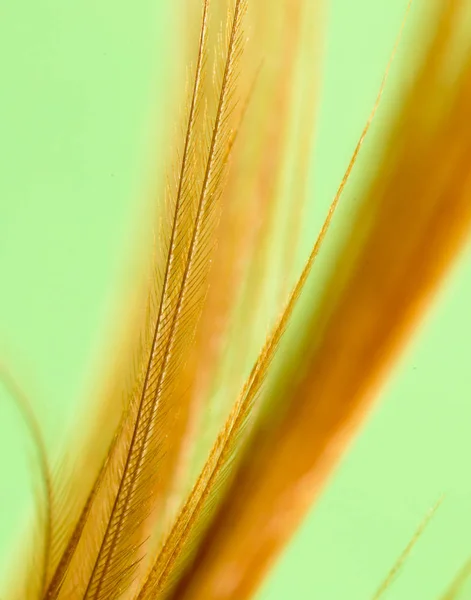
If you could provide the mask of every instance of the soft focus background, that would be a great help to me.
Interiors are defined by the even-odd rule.
[[[150,0],[117,3],[110,0],[20,0],[0,4],[0,283],[0,361],[9,367],[31,396],[53,450],[63,445],[82,400],[93,392],[97,379],[96,368],[108,347],[109,336],[121,319],[113,296],[126,293],[136,234],[152,182],[153,164],[162,164],[163,132],[171,115],[168,89],[174,67],[172,49],[184,44],[169,2]],[[437,598],[471,551],[470,406],[471,304],[471,258],[468,254],[453,273],[438,302],[322,498],[260,592],[260,600],[298,599],[367,600],[373,593],[431,506],[445,493],[444,502],[389,595],[390,599],[421,600]],[[303,233],[304,251],[309,247],[372,106],[406,8],[407,0],[331,0],[328,8],[324,75],[316,148],[312,161],[310,205]],[[32,487],[37,485],[31,477],[33,453],[12,402],[0,390],[0,564],[5,564],[21,533]],[[372,172],[382,135],[424,43],[421,36],[427,16],[427,0],[416,0],[374,129],[345,202],[354,204],[358,185]]]

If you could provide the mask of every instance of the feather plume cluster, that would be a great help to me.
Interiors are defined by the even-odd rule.
[[[95,421],[81,457],[52,466],[37,419],[16,383],[3,371],[2,380],[17,404],[35,446],[42,485],[34,537],[3,598],[41,600],[244,600],[252,595],[318,495],[372,403],[377,390],[467,238],[471,225],[471,128],[463,126],[471,117],[471,49],[468,44],[450,80],[450,66],[465,1],[437,2],[434,31],[417,74],[397,114],[374,177],[360,201],[335,260],[292,348],[282,353],[283,367],[272,377],[275,356],[307,282],[376,111],[384,84],[321,230],[299,276],[295,268],[314,123],[317,81],[304,82],[301,102],[294,94],[296,76],[319,58],[315,30],[319,6],[307,0],[202,0],[197,38],[194,43],[181,140],[177,140],[167,187],[159,200],[160,215],[144,318],[133,321],[136,337],[124,359],[125,377],[113,372],[108,392],[96,400]],[[423,525],[375,597],[383,596],[422,530]],[[281,174],[290,155],[295,165],[286,193]],[[455,598],[470,568],[466,567],[445,598]],[[285,242],[280,249],[273,246],[274,230],[281,230]],[[285,195],[288,199],[288,217],[280,218]]]

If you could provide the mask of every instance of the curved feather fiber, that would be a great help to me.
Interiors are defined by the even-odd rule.
[[[61,592],[67,587],[66,580],[72,564],[81,567],[77,569],[85,579],[87,572],[83,565],[92,560],[97,547],[96,538],[94,548],[86,534],[87,526],[91,525],[97,535],[100,530],[96,525],[96,504],[99,504],[100,514],[99,518],[103,519],[103,496],[99,496],[107,483],[113,491],[112,480],[117,478],[114,466],[117,458],[117,451],[124,435],[130,435],[126,430],[126,422],[123,418],[118,431],[111,444],[108,452],[100,468],[97,476],[64,548],[44,595],[44,600],[55,600],[60,597]],[[76,575],[72,584],[75,594],[81,587]],[[112,492],[108,495],[108,511],[111,503]]]
[[[121,445],[122,441],[129,440],[132,434],[132,422],[124,421],[122,430],[114,442],[111,451],[106,460],[92,489],[78,521],[65,553],[53,580],[59,584],[52,598],[64,599],[74,597],[83,598],[95,563],[112,510],[127,456],[127,445]],[[130,575],[130,570],[134,569],[134,563],[130,562],[131,566],[123,564],[123,572],[119,574],[125,577]],[[124,579],[123,590],[126,589],[127,579]],[[62,579],[58,578],[62,570]]]
[[[417,543],[422,537],[426,529],[435,515],[442,501],[441,499],[427,514],[417,529],[407,545],[396,561],[384,580],[374,595],[372,600],[380,600],[392,586],[411,554]]]
[[[67,494],[71,501],[76,500],[71,494],[81,482],[88,493],[77,514],[76,519],[72,520],[74,512],[67,505],[65,513],[70,523],[69,535],[65,539],[60,558],[54,569],[45,595],[47,599],[83,597],[106,528],[122,474],[132,434],[135,405],[132,401],[126,409],[122,402],[116,402],[116,398],[135,398],[139,390],[138,383],[143,380],[142,365],[146,364],[151,345],[150,335],[155,312],[152,294],[147,303],[147,310],[138,318],[134,313],[129,321],[129,332],[126,336],[126,341],[119,369],[114,369],[110,387],[103,393],[98,404],[100,411],[96,418],[95,429],[101,427],[102,435],[89,435],[91,443],[87,448],[86,458],[80,461],[77,468],[79,476],[72,481],[73,487]],[[110,442],[108,434],[110,424],[116,423],[116,417],[121,413],[121,421],[114,426],[115,434]],[[129,356],[135,356],[135,365],[129,369]],[[135,336],[135,330],[144,332],[140,339],[132,340]],[[108,443],[107,452],[103,452],[103,446]],[[148,290],[139,290],[145,297]],[[86,485],[87,479],[92,481],[92,485]]]
[[[341,197],[377,109],[384,86],[384,81],[376,104],[361,136],[338,191],[333,201],[323,226],[301,275],[291,293],[289,299],[272,332],[266,341],[245,385],[215,443],[194,487],[178,515],[172,528],[139,596],[143,599],[152,598],[166,598],[170,592],[175,573],[180,571],[191,556],[198,534],[203,527],[205,519],[223,486],[236,451],[240,446],[246,426],[274,355],[322,245]],[[182,591],[178,590],[172,598],[179,598]]]
[[[466,585],[468,583],[471,576],[471,559],[468,559],[461,569],[452,583],[445,593],[440,597],[440,600],[458,600]]]
[[[22,582],[18,587],[18,581],[14,582],[14,593],[25,594],[29,597],[33,598],[42,596],[46,587],[48,575],[51,564],[51,550],[53,542],[55,520],[54,505],[54,479],[45,442],[36,416],[26,395],[6,368],[0,365],[0,382],[14,401],[15,405],[30,436],[37,456],[40,478],[43,489],[43,498],[38,504],[41,518],[39,519],[41,527],[39,534],[39,540],[35,540],[32,559],[33,565],[26,577],[26,582]],[[37,546],[40,539],[39,559],[37,555]]]
[[[121,402],[116,404],[116,397],[129,397],[130,393],[126,363],[122,363],[119,369],[113,369],[112,387],[103,392],[98,402],[99,412],[95,417],[95,430],[88,434],[89,444],[85,446],[86,450],[81,457],[72,457],[69,461],[73,466],[71,474],[66,473],[66,487],[60,510],[63,522],[62,544],[59,545],[58,559],[54,562],[52,572],[43,598],[51,600],[61,597],[69,597],[72,593],[76,595],[84,591],[104,530],[105,522],[109,518],[113,496],[116,491],[126,452],[131,433],[129,419],[125,419],[127,412]],[[143,349],[136,349],[128,333],[125,345],[128,352],[122,354],[144,356]],[[112,427],[115,431],[118,424],[117,431],[110,441],[109,431]],[[134,316],[128,323],[135,327],[138,321]],[[83,501],[82,496],[84,489],[87,493]],[[73,577],[69,577],[71,570],[75,572]],[[121,413],[121,422],[116,420]]]
[[[126,287],[125,297],[112,318],[114,336],[112,353],[107,352],[101,353],[97,371],[100,380],[93,380],[93,390],[85,404],[84,418],[70,433],[65,456],[61,460],[60,470],[61,498],[55,490],[55,510],[61,518],[60,544],[55,540],[55,548],[48,585],[44,597],[50,599],[78,595],[84,591],[112,505],[112,495],[116,492],[131,434],[129,420],[125,427],[125,416],[132,408],[128,401],[137,395],[136,381],[142,380],[140,373],[147,360],[151,343],[152,326],[155,322],[155,273],[153,267],[150,277],[141,263],[134,260],[130,268],[132,279]],[[102,494],[105,486],[108,493]],[[100,359],[103,353],[107,359]],[[69,578],[72,569],[74,576]],[[149,279],[152,283],[149,291]],[[141,242],[145,236],[140,235]]]
[[[187,600],[233,599],[242,600],[251,596],[321,490],[353,434],[363,420],[379,385],[404,345],[416,323],[468,237],[471,221],[471,134],[463,124],[469,120],[471,101],[471,56],[467,56],[455,82],[444,84],[449,74],[449,54],[459,2],[450,2],[442,6],[436,37],[396,123],[376,178],[365,195],[333,271],[322,292],[319,304],[306,326],[306,336],[302,348],[305,359],[284,389],[286,411],[278,419],[255,435],[189,574],[175,598]]]
[[[99,491],[106,469],[107,463],[105,463],[100,471],[97,479],[87,499],[60,559],[56,569],[44,594],[44,600],[54,600],[58,598],[71,563],[90,515],[91,509]]]

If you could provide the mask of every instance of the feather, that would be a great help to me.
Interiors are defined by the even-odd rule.
[[[440,598],[440,600],[457,600],[459,597],[465,586],[468,582],[471,575],[471,559],[468,559],[460,570],[450,586],[446,591]]]
[[[71,534],[63,551],[46,590],[44,594],[44,600],[55,600],[59,597],[71,564],[74,559],[77,560],[76,552],[81,542],[83,542],[82,536],[87,525],[93,508],[108,474],[110,463],[115,457],[115,452],[118,442],[123,434],[122,429],[124,425],[124,420],[123,423],[118,431],[104,460]],[[86,547],[86,553],[90,554],[90,548]]]
[[[184,294],[188,293],[188,272],[191,286],[198,282],[191,279],[190,262],[192,257],[190,232],[200,233],[197,221],[192,225],[195,211],[196,192],[193,188],[198,180],[196,175],[198,151],[197,147],[202,103],[202,86],[205,70],[209,2],[205,1],[196,70],[184,146],[173,209],[173,215],[164,238],[164,245],[167,250],[162,283],[149,356],[141,385],[137,386],[136,414],[123,470],[101,545],[85,593],[86,598],[106,598],[129,586],[140,560],[139,554],[143,540],[143,531],[150,509],[153,488],[156,484],[155,469],[163,454],[159,445],[167,434],[166,428],[171,427],[172,380],[181,358],[184,333],[190,334],[199,300],[195,303],[196,289],[190,290],[194,296],[185,304]]]
[[[202,97],[209,2],[205,2],[195,83],[172,223],[168,240],[168,252],[151,353],[137,407],[137,414],[124,469],[103,540],[85,594],[86,598],[104,598],[113,597],[127,588],[140,560],[141,545],[144,540],[136,534],[143,530],[146,515],[155,505],[155,487],[164,487],[155,474],[157,466],[165,474],[166,451],[175,452],[172,424],[177,374],[193,337],[201,308],[212,247],[212,235],[218,216],[218,204],[227,162],[227,149],[230,144],[234,86],[237,75],[237,65],[242,49],[241,27],[245,3],[238,0],[235,6],[217,107],[207,152],[198,147],[204,131],[196,135],[195,126]],[[201,155],[206,158],[200,164]],[[201,178],[197,173],[201,167]]]
[[[13,400],[16,407],[29,434],[36,453],[40,479],[43,490],[43,500],[38,503],[40,515],[39,521],[42,527],[40,535],[42,543],[40,545],[40,558],[33,556],[33,560],[36,564],[20,587],[25,588],[29,597],[41,597],[46,587],[48,575],[51,564],[51,550],[53,543],[55,521],[54,504],[54,478],[46,446],[39,423],[28,398],[7,369],[0,364],[0,381]],[[36,554],[36,543],[33,550]],[[15,589],[19,583],[15,581]]]
[[[148,277],[140,264],[132,264],[132,285],[128,285],[124,304],[126,316],[123,320],[124,309],[122,304],[112,319],[115,338],[113,345],[112,360],[98,366],[99,380],[94,382],[94,389],[99,388],[85,401],[83,422],[77,421],[75,429],[69,433],[69,446],[61,460],[60,478],[62,493],[60,506],[56,500],[55,507],[61,518],[61,543],[56,545],[56,560],[52,562],[51,575],[44,597],[50,600],[79,594],[89,575],[111,507],[111,500],[119,478],[119,466],[123,464],[126,450],[126,440],[130,439],[130,424],[125,425],[126,402],[116,400],[132,397],[141,364],[145,362],[150,344],[145,333],[151,331],[149,306],[142,300],[149,296]],[[103,493],[105,486],[108,493]]]
[[[140,598],[164,598],[169,592],[169,577],[187,561],[202,524],[215,501],[215,496],[222,487],[236,450],[239,445],[256,400],[278,346],[324,240],[341,197],[377,109],[384,86],[384,82],[371,116],[366,125],[339,189],[333,201],[323,226],[301,275],[292,292],[285,308],[258,358],[242,391],[216,441],[193,489],[178,515],[170,532],[141,592]]]
[[[181,402],[189,405],[188,418],[182,425],[180,433],[184,442],[180,457],[175,466],[173,490],[169,499],[169,514],[174,514],[176,507],[183,497],[192,465],[196,443],[201,447],[200,426],[212,382],[216,376],[217,367],[222,359],[231,316],[234,309],[234,299],[242,282],[243,272],[242,264],[248,253],[248,245],[244,244],[243,225],[249,226],[234,196],[231,184],[234,180],[233,156],[223,199],[223,208],[217,234],[218,244],[209,278],[208,291],[197,333],[196,340],[187,363],[180,374]],[[240,113],[228,152],[231,152],[243,126],[255,88],[257,77],[255,78]]]
[[[407,545],[396,561],[384,580],[379,587],[373,597],[373,600],[380,600],[393,584],[412,552],[417,543],[422,537],[426,529],[435,515],[442,502],[442,498],[426,515]]]
[[[240,323],[244,323],[244,344],[234,342],[246,355],[247,333],[251,332],[254,338],[253,345],[257,344],[259,322],[265,323],[265,327],[272,324],[272,320],[267,318],[267,312],[276,315],[280,310],[282,298],[277,294],[272,302],[268,301],[270,268],[273,251],[273,241],[280,210],[283,166],[285,162],[294,102],[293,85],[295,81],[297,58],[300,45],[301,20],[303,13],[304,0],[281,1],[276,10],[262,2],[258,7],[260,21],[272,20],[274,24],[264,25],[266,37],[274,43],[276,39],[276,47],[264,61],[264,71],[268,71],[266,88],[263,95],[264,111],[267,115],[263,141],[260,150],[259,162],[253,184],[253,193],[260,215],[256,221],[258,228],[255,232],[256,243],[247,276],[247,281],[240,311],[239,321],[234,329],[241,331]],[[266,97],[271,98],[269,112],[267,112]]]
[[[314,265],[378,107],[390,68],[389,63],[375,105],[300,276],[289,294],[304,203],[317,88],[310,78],[296,116],[296,69],[303,72],[315,53],[311,40],[302,39],[303,24],[311,37],[318,6],[299,0],[253,3],[251,14],[248,0],[228,0],[210,8],[210,0],[202,0],[198,47],[174,177],[169,181],[150,280],[143,328],[133,319],[130,333],[141,332],[138,352],[128,343],[109,379],[112,387],[95,400],[92,432],[74,437],[59,469],[51,468],[41,430],[28,401],[9,374],[0,368],[0,378],[14,399],[28,429],[37,454],[44,497],[38,502],[41,532],[32,545],[33,566],[19,587],[21,597],[55,600],[82,598],[97,600],[241,600],[250,597],[324,485],[372,402],[372,397],[466,239],[471,227],[471,136],[462,123],[468,117],[471,98],[471,58],[467,55],[452,86],[447,80],[448,58],[452,53],[460,0],[451,0],[442,7],[435,36],[415,82],[401,109],[377,175],[365,195],[316,305],[310,309],[304,335],[292,345],[297,361],[269,390],[263,385]],[[378,599],[389,588],[432,515],[428,515],[374,596]],[[194,480],[186,482],[195,441],[208,453]],[[444,598],[456,598],[470,572],[467,564]],[[217,39],[209,20],[215,14],[224,15],[226,28]],[[210,419],[198,430],[199,420],[217,408],[217,437]],[[253,67],[261,63],[260,45],[268,51],[251,87]],[[260,327],[273,324],[270,333],[261,344]],[[276,267],[277,282],[273,287],[269,278]],[[285,244],[275,245],[278,233]]]
[[[293,284],[297,256],[300,244],[303,214],[308,198],[308,185],[313,143],[315,132],[319,91],[319,83],[320,47],[323,41],[322,29],[318,23],[324,2],[317,2],[313,4],[304,3],[302,17],[304,42],[301,46],[300,61],[298,68],[298,81],[296,87],[301,90],[298,110],[296,116],[296,122],[293,127],[296,131],[292,145],[292,166],[288,169],[287,182],[284,186],[287,190],[288,206],[284,213],[282,268],[280,270],[284,280],[281,284],[283,298],[286,297]],[[290,198],[295,198],[295,202],[289,202]]]
[[[468,57],[454,86],[442,87],[441,82],[447,71],[445,58],[451,45],[454,18],[458,18],[457,4],[452,2],[443,7],[436,37],[414,87],[405,102],[386,150],[379,173],[366,194],[315,311],[307,324],[302,349],[305,357],[295,378],[287,382],[284,401],[286,410],[268,431],[266,424],[253,439],[213,523],[202,544],[202,549],[177,597],[185,600],[235,598],[241,600],[250,596],[321,490],[349,440],[366,413],[374,392],[408,337],[468,236],[471,218],[471,181],[469,173],[471,146],[469,131],[461,125],[468,118],[471,89],[471,63]],[[421,99],[434,97],[435,102],[424,114]]]
[[[198,472],[202,465],[220,428],[229,414],[233,402],[246,378],[263,342],[260,332],[262,324],[264,335],[274,309],[279,310],[279,301],[275,300],[268,310],[269,264],[274,255],[273,244],[281,201],[281,183],[294,102],[293,86],[304,1],[268,3],[252,3],[248,14],[250,37],[248,41],[244,66],[249,74],[254,65],[261,65],[255,77],[256,85],[254,91],[252,83],[247,95],[250,99],[250,106],[233,158],[227,187],[225,191],[225,209],[220,228],[218,248],[213,269],[201,335],[202,343],[196,350],[199,360],[194,362],[197,373],[195,392],[205,406],[205,418],[199,431],[199,441],[192,471]]]

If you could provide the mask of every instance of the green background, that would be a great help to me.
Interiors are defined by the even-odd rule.
[[[0,4],[0,360],[9,367],[32,397],[53,448],[59,448],[73,423],[80,399],[93,391],[96,374],[93,366],[100,362],[115,324],[114,295],[126,292],[125,270],[130,264],[139,223],[146,204],[146,193],[160,131],[170,113],[165,91],[172,68],[171,45],[180,43],[168,0],[136,0],[132,3],[107,0],[2,0]],[[361,600],[370,597],[431,506],[445,493],[445,501],[388,597],[406,600],[436,599],[471,552],[470,409],[469,353],[471,346],[471,256],[467,254],[452,274],[438,302],[327,489],[260,593],[260,600],[284,599]],[[304,230],[305,249],[315,233],[317,224],[338,183],[374,100],[407,4],[406,0],[332,0],[329,6],[324,84],[312,171],[312,203]],[[31,450],[12,405],[4,393],[0,399],[0,564],[4,564],[19,535],[31,489]],[[416,0],[371,139],[357,171],[367,177],[402,84],[411,77],[416,56],[420,53],[427,0]]]

